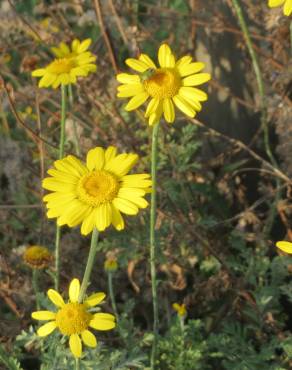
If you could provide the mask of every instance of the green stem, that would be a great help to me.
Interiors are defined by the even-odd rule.
[[[33,269],[32,276],[32,284],[35,295],[36,305],[36,309],[39,310],[40,310],[39,295],[39,288],[38,283],[39,271],[37,269]]]
[[[80,370],[80,362],[79,358],[75,358],[75,370]]]
[[[62,159],[64,157],[65,135],[66,110],[66,87],[62,83],[61,88],[61,116],[60,131],[59,154],[59,159]],[[60,269],[60,245],[61,231],[60,226],[56,226],[55,249],[55,289],[59,291]]]
[[[92,233],[90,249],[86,266],[80,290],[79,298],[78,299],[79,303],[83,302],[85,295],[89,282],[95,259],[98,243],[98,237],[99,233],[95,227]]]
[[[236,13],[238,18],[239,24],[243,33],[245,40],[252,62],[253,67],[256,77],[257,84],[260,97],[261,107],[261,121],[263,129],[265,150],[267,155],[274,166],[278,167],[277,163],[272,153],[269,140],[269,133],[267,115],[267,107],[265,93],[265,88],[263,79],[257,56],[251,41],[250,33],[248,28],[240,5],[238,0],[232,0]]]
[[[74,119],[72,119],[73,124],[74,140],[75,149],[77,156],[80,156],[81,152],[80,148],[78,135],[77,128],[76,120]],[[69,101],[71,110],[73,111],[74,99],[72,85],[70,84],[68,85]]]
[[[157,172],[157,164],[158,144],[159,122],[153,127],[152,136],[151,165],[152,190],[151,195],[150,223],[150,258],[151,280],[152,288],[153,310],[153,332],[154,336],[153,341],[151,357],[151,369],[155,369],[155,362],[157,349],[158,333],[158,313],[157,292],[156,269],[156,257],[157,247],[155,235],[156,214],[157,202],[156,198],[157,190],[157,182],[156,178]]]
[[[113,274],[110,270],[108,273],[108,281],[109,293],[113,309],[116,319],[117,323],[119,321],[119,317],[116,304],[114,292],[113,287]]]

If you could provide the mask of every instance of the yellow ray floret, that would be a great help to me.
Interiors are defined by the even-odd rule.
[[[134,75],[125,73],[117,74],[117,80],[122,84],[118,88],[118,92],[117,96],[121,98],[131,98],[125,108],[128,112],[138,108],[150,98],[145,114],[149,121],[149,126],[158,122],[163,114],[166,121],[170,123],[174,122],[175,116],[175,106],[187,116],[192,117],[202,108],[201,103],[207,100],[207,93],[195,87],[210,80],[210,74],[201,72],[205,67],[204,63],[198,62],[193,62],[191,56],[185,56],[176,61],[175,57],[170,48],[166,43],[159,47],[158,56],[159,67],[153,62],[149,56],[145,54],[141,54],[138,59],[131,58],[126,60],[126,64],[132,69],[140,73]]]
[[[279,241],[276,243],[276,247],[277,247],[284,252],[290,254],[292,254],[292,243],[287,241]]]
[[[77,77],[85,77],[90,73],[96,71],[96,63],[95,65],[96,57],[91,52],[87,50],[91,42],[90,38],[81,42],[75,39],[72,43],[71,48],[63,42],[57,47],[52,48],[53,53],[58,57],[44,68],[37,69],[32,72],[32,76],[41,78],[39,82],[39,87],[51,87],[56,88],[61,84],[65,85],[77,83]]]
[[[65,303],[61,295],[56,291],[50,288],[47,293],[50,300],[58,309],[56,312],[48,311],[37,311],[32,313],[32,318],[41,321],[49,321],[40,327],[37,332],[39,336],[46,336],[52,333],[56,328],[64,335],[69,337],[69,343],[70,349],[74,356],[78,358],[82,356],[82,342],[87,346],[95,348],[97,344],[96,337],[87,329],[91,328],[102,331],[111,330],[116,326],[115,319],[113,315],[106,313],[95,313],[90,310],[105,299],[105,294],[101,292],[97,293],[91,295],[81,303],[78,302],[78,299],[80,291],[80,283],[78,279],[73,279],[70,284],[69,289],[69,302]]]
[[[185,317],[187,314],[187,312],[185,304],[173,303],[172,306],[173,308],[177,313],[179,317]]]
[[[48,210],[47,214],[48,218],[56,218],[59,226],[66,225],[73,227],[81,224],[81,233],[86,236],[95,228],[102,232],[112,224],[118,230],[124,229],[124,221],[121,213],[129,215],[136,215],[140,208],[146,208],[149,204],[143,197],[150,191],[151,183],[150,176],[146,174],[127,174],[138,161],[138,155],[131,153],[125,153],[117,155],[117,149],[111,145],[105,150],[99,146],[88,151],[86,164],[84,164],[75,157],[71,155],[54,162],[54,168],[47,171],[50,176],[43,180],[43,187],[52,192],[44,197]]]
[[[292,12],[292,0],[269,0],[268,5],[271,8],[278,7],[284,5],[283,10],[284,15],[286,16],[290,16]]]

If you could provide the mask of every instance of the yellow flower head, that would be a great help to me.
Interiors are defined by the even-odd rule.
[[[117,270],[118,266],[118,264],[116,258],[113,256],[106,258],[104,265],[104,268],[106,272],[113,272]]]
[[[187,312],[185,304],[181,304],[181,305],[177,303],[173,303],[172,306],[173,308],[177,313],[179,317],[185,317],[187,314]]]
[[[72,42],[71,50],[66,44],[62,43],[58,47],[52,48],[53,53],[58,56],[56,59],[44,68],[37,69],[32,72],[32,76],[37,77],[42,77],[39,82],[39,87],[47,87],[51,86],[56,89],[60,84],[67,85],[76,83],[78,77],[86,77],[91,72],[96,72],[96,63],[95,65],[96,58],[90,51],[86,51],[92,41],[88,39],[80,43],[79,39]]]
[[[65,303],[61,295],[56,291],[52,289],[48,290],[47,294],[52,303],[57,307],[57,312],[47,311],[37,311],[32,313],[31,318],[42,321],[49,321],[38,329],[37,334],[42,337],[49,335],[57,328],[64,335],[69,336],[69,344],[71,351],[75,357],[79,358],[82,354],[82,340],[84,344],[90,347],[96,347],[97,343],[95,336],[88,330],[89,327],[98,330],[104,331],[113,329],[116,325],[114,316],[107,313],[94,313],[89,310],[103,301],[105,297],[105,294],[101,292],[97,293],[91,295],[81,303],[78,303],[78,298],[80,290],[80,284],[78,279],[73,279],[70,284],[69,289],[69,302]]]
[[[160,46],[158,53],[159,69],[147,54],[141,54],[138,59],[131,58],[126,60],[126,64],[131,68],[141,74],[135,75],[123,73],[117,75],[117,80],[124,85],[118,86],[118,97],[123,98],[132,97],[124,109],[131,111],[139,107],[149,98],[151,98],[146,110],[145,117],[149,118],[149,125],[157,124],[163,112],[166,121],[170,123],[174,122],[175,116],[174,105],[185,114],[190,117],[195,117],[196,111],[200,111],[202,107],[200,102],[207,100],[207,94],[194,86],[202,84],[210,80],[210,74],[206,73],[198,73],[205,67],[204,63],[198,62],[192,62],[192,56],[185,56],[176,61],[175,57],[167,43]]]
[[[53,259],[53,257],[51,253],[46,247],[35,245],[36,246],[31,246],[27,247],[23,255],[23,259],[26,264],[33,269],[43,269],[48,267]]]
[[[277,247],[284,252],[290,254],[292,254],[292,243],[287,241],[279,241],[276,243],[276,247]]]
[[[271,8],[282,6],[284,4],[283,12],[285,16],[290,16],[292,12],[292,0],[269,0],[268,5]]]
[[[121,212],[130,215],[136,215],[140,208],[146,208],[149,204],[144,198],[145,194],[150,191],[151,182],[149,174],[137,174],[127,175],[138,160],[138,155],[131,153],[125,153],[117,155],[117,149],[111,145],[105,150],[99,146],[90,150],[87,155],[86,165],[75,157],[71,155],[54,162],[54,169],[47,170],[50,177],[43,179],[43,187],[53,192],[44,197],[48,210],[47,214],[48,218],[57,218],[58,225],[67,225],[71,228],[82,223],[81,232],[84,236],[88,234],[95,228],[102,232],[112,224],[118,230],[124,229],[124,222]]]

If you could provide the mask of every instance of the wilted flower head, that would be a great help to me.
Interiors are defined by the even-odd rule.
[[[43,269],[48,267],[52,261],[53,260],[53,256],[51,252],[45,247],[37,245],[33,245],[35,246],[31,246],[27,247],[23,254],[23,259],[26,264],[33,269]]]
[[[117,270],[118,266],[117,260],[116,257],[112,256],[110,256],[105,260],[104,267],[105,271],[108,272],[113,272]]]

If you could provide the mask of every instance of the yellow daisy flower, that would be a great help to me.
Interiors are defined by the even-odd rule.
[[[185,317],[187,314],[187,312],[185,304],[183,304],[173,303],[172,306],[173,308],[177,313],[179,317]]]
[[[32,76],[37,77],[42,77],[39,82],[38,87],[47,87],[51,86],[56,89],[61,84],[66,85],[71,84],[75,84],[77,80],[77,77],[86,77],[91,72],[96,72],[96,63],[95,65],[96,57],[90,51],[86,51],[90,44],[90,40],[86,39],[81,44],[79,40],[74,40],[71,47],[72,51],[66,44],[62,43],[60,44],[59,48],[51,48],[55,54],[60,56],[44,68],[37,69],[32,72]]]
[[[97,342],[95,337],[88,329],[89,327],[98,330],[104,331],[113,329],[116,325],[115,322],[115,318],[112,314],[104,313],[94,313],[90,311],[90,309],[101,303],[105,297],[105,293],[99,292],[91,295],[82,303],[78,303],[78,298],[80,290],[80,283],[78,279],[73,279],[70,284],[69,289],[69,302],[65,303],[61,295],[56,291],[50,288],[47,293],[48,297],[57,308],[57,312],[47,311],[36,311],[31,314],[32,318],[41,321],[50,321],[43,325],[37,330],[37,334],[42,337],[49,335],[57,328],[64,335],[69,337],[69,343],[70,349],[74,356],[78,358],[82,356],[82,340],[85,345],[93,348],[97,346]]]
[[[287,241],[279,241],[276,243],[276,247],[277,247],[284,252],[290,254],[292,254],[292,243]]]
[[[284,4],[283,12],[285,16],[290,16],[292,12],[292,0],[269,0],[268,5],[271,8],[282,6]]]
[[[59,58],[70,57],[74,57],[83,53],[87,51],[92,42],[93,41],[89,38],[87,39],[86,39],[81,42],[77,39],[74,39],[71,44],[71,49],[66,43],[62,42],[60,43],[58,47],[52,47],[51,50],[56,57]]]
[[[117,80],[124,85],[118,87],[118,97],[123,98],[132,97],[124,109],[130,111],[135,110],[150,98],[150,101],[146,110],[145,117],[149,118],[149,125],[157,124],[163,112],[166,121],[170,123],[174,122],[175,116],[174,105],[185,114],[190,117],[194,117],[197,111],[202,110],[201,102],[207,100],[207,94],[194,86],[200,85],[210,80],[211,76],[207,73],[198,73],[205,67],[204,63],[198,62],[192,62],[192,56],[185,56],[176,61],[175,57],[167,43],[160,46],[158,53],[159,69],[147,54],[141,54],[138,59],[131,58],[126,60],[126,64],[134,70],[140,73],[140,75],[122,73],[117,75]]]
[[[53,259],[53,256],[51,252],[45,247],[37,245],[33,246],[31,246],[27,247],[22,257],[24,261],[27,265],[33,269],[41,269],[45,268],[49,266]]]
[[[48,210],[47,214],[48,218],[56,218],[59,226],[66,224],[71,227],[81,224],[81,233],[86,236],[96,227],[99,231],[103,231],[112,224],[118,230],[124,229],[124,222],[121,212],[130,215],[136,215],[140,208],[147,208],[148,202],[143,198],[150,190],[151,182],[149,174],[138,174],[126,175],[138,161],[138,155],[125,153],[117,155],[117,148],[110,146],[105,150],[99,146],[90,150],[87,155],[86,165],[71,155],[54,162],[54,169],[47,170],[50,177],[43,179],[43,187],[53,192],[44,197]]]

